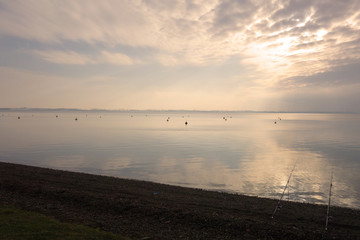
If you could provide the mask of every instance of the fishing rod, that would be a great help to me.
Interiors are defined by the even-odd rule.
[[[296,162],[297,163],[296,161],[291,171],[288,179],[284,189],[280,198],[278,202],[272,215],[272,217],[273,219],[278,209],[279,210],[281,207],[281,202],[285,193],[285,192],[288,187],[288,185],[294,170],[296,166]]]
[[[332,187],[333,175],[333,171],[332,169],[331,176],[330,184],[329,193],[328,203],[327,212],[326,223],[325,228],[325,232],[328,228],[328,224],[330,220],[331,222],[332,217],[330,215],[329,217],[330,205],[331,201]]]

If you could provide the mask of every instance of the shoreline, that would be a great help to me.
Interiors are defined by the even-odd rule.
[[[14,206],[26,210],[39,212],[65,222],[81,224],[124,235],[134,239],[360,239],[360,210],[333,206],[330,209],[330,214],[333,218],[325,232],[325,226],[327,206],[304,203],[283,201],[281,210],[277,211],[276,216],[272,219],[271,217],[278,200],[228,193],[161,184],[157,183],[81,173],[0,162],[0,203]]]

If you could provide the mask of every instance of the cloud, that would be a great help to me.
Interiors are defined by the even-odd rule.
[[[317,47],[310,50],[314,53],[321,53],[346,42],[353,41],[359,38],[359,17],[360,1],[350,0],[337,2],[329,1],[253,1],[247,0],[235,1],[231,0],[221,1],[175,1],[167,2],[156,0],[138,1],[88,1],[86,5],[78,1],[45,1],[9,1],[3,2],[0,8],[0,35],[10,35],[55,44],[59,44],[65,41],[84,42],[94,45],[100,43],[104,46],[106,51],[117,45],[131,46],[135,48],[148,47],[155,49],[162,55],[167,55],[176,60],[177,64],[206,64],[218,61],[223,61],[234,55],[246,53],[248,56],[266,61],[271,61],[269,73],[274,66],[281,65],[286,61],[290,72],[295,72],[290,66],[295,62],[286,56],[303,52],[303,46],[307,52],[311,44],[317,43]],[[339,58],[340,53],[336,52],[331,58]],[[290,43],[282,41],[289,38],[293,38]],[[278,44],[278,48],[268,48],[274,44]],[[122,57],[121,62],[131,62]],[[261,66],[259,71],[265,71]],[[327,41],[322,44],[322,39]]]
[[[343,85],[349,85],[358,84],[359,82],[358,76],[360,76],[360,62],[348,65],[340,66],[328,71],[319,73],[313,75],[305,76],[298,76],[287,79],[283,79],[278,85],[282,87],[287,88],[293,84],[295,84],[299,87],[320,87],[324,88],[331,87],[337,87]]]
[[[71,51],[69,52],[65,51],[40,51],[36,50],[38,51],[33,51],[34,54],[39,56],[46,61],[58,64],[73,65],[79,65],[98,64],[102,64],[106,63],[114,65],[130,65],[134,63],[132,59],[128,56],[124,54],[120,53],[109,52],[104,50],[98,55],[92,56],[81,54]]]
[[[0,12],[0,25],[1,35],[11,35],[23,38],[35,40],[47,43],[58,43],[64,40],[75,41],[81,41],[93,44],[97,42],[102,42],[108,44],[120,44],[150,46],[155,43],[152,25],[140,11],[137,5],[139,1],[127,1],[123,0],[117,1],[112,0],[96,1],[89,1],[85,4],[81,1],[61,0],[63,1],[47,1],[27,0],[25,1],[2,1]]]
[[[58,51],[34,51],[35,54],[39,56],[45,60],[49,62],[60,64],[80,65],[93,64],[96,62],[93,60],[88,56],[82,55],[78,53],[72,51],[68,52]]]
[[[103,63],[104,62],[115,65],[129,65],[133,64],[133,60],[128,56],[124,54],[118,53],[112,53],[107,51],[103,51],[101,52],[100,61],[101,59]]]
[[[358,89],[360,88],[360,84],[355,84],[353,85],[332,87],[320,88],[309,88],[294,89],[288,92],[283,93],[283,94],[275,105],[284,111],[303,111],[326,112],[360,112],[360,97],[358,93]]]
[[[271,11],[262,16],[264,20],[254,25],[249,25],[250,31],[255,31],[255,36],[250,34],[251,38],[247,40],[247,52],[252,58],[251,63],[258,62],[262,64],[258,66],[261,72],[274,76],[274,79],[280,80],[292,76],[297,76],[317,74],[328,70],[341,64],[358,62],[359,56],[358,42],[360,34],[360,27],[359,23],[353,20],[359,13],[358,8],[353,7],[359,5],[359,1],[349,1],[348,5],[341,3],[334,3],[329,1],[321,2],[323,3],[302,1],[300,2],[290,1],[289,4],[285,4],[280,8],[272,13]],[[332,9],[334,11],[338,7],[342,15],[336,14],[336,16],[325,24],[322,20],[332,15],[328,12]],[[260,7],[258,11],[263,12]]]

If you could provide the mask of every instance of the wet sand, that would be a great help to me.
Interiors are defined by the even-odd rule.
[[[360,239],[360,210],[336,207],[331,207],[330,214],[333,219],[329,224],[329,229],[325,231],[325,226],[327,206],[283,201],[281,210],[271,219],[277,200],[233,194],[173,186],[149,182],[63,171],[0,162],[0,204],[12,205],[27,210],[36,211],[66,222],[82,224],[127,236],[136,239]]]

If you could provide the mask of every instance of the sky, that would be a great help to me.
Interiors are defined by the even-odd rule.
[[[360,112],[360,0],[181,0],[0,0],[0,107],[107,109],[169,110],[280,111],[338,112]]]

